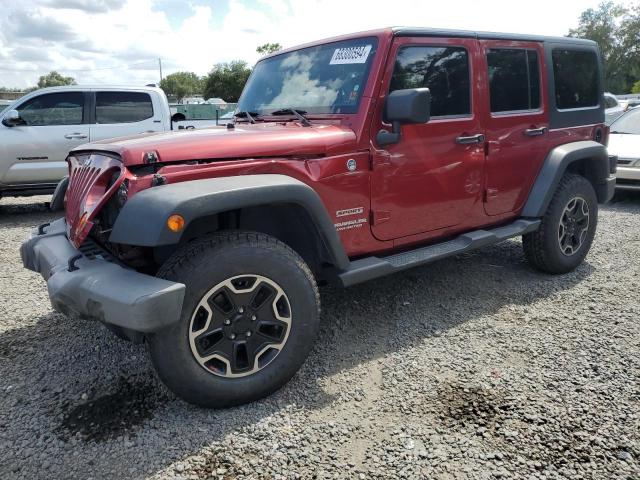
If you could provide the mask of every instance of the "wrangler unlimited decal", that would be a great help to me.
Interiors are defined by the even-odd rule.
[[[336,229],[339,231],[347,230],[362,227],[363,224],[367,223],[367,219],[365,218],[358,218],[360,219],[351,220],[342,222],[335,224]]]

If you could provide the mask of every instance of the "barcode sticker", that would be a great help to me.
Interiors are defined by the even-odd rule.
[[[345,64],[365,64],[372,48],[371,44],[362,46],[356,46],[336,49],[330,61],[330,65]]]

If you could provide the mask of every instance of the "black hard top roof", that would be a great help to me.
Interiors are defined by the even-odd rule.
[[[524,41],[549,42],[558,43],[578,44],[588,46],[596,47],[597,43],[591,40],[581,39],[569,37],[557,37],[537,35],[507,33],[489,32],[483,32],[460,30],[402,27],[392,27],[393,35],[401,37],[417,37],[421,36],[430,37],[445,37],[468,38],[501,40]]]

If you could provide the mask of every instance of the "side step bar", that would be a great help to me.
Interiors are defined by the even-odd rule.
[[[432,262],[441,259],[497,243],[510,238],[532,232],[539,228],[540,219],[520,219],[510,224],[490,230],[477,230],[463,234],[449,241],[420,248],[384,257],[368,257],[351,262],[348,269],[337,273],[337,277],[340,284],[345,287]]]

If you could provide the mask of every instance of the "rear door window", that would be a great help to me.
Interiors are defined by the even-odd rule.
[[[595,51],[589,50],[553,49],[552,54],[556,103],[558,109],[571,109],[595,107],[599,105],[599,78],[598,61]]]
[[[468,54],[467,49],[460,47],[408,46],[399,49],[390,86],[390,92],[401,89],[405,89],[426,87],[430,89],[431,97],[431,117],[466,116],[471,114],[470,72]]]
[[[154,116],[152,101],[149,94],[141,92],[96,92],[96,124],[130,123],[139,122],[150,118]]]
[[[540,108],[540,72],[537,52],[533,50],[521,49],[490,49],[487,53],[487,58],[490,87],[490,101],[492,113],[519,111],[536,110]]]
[[[62,92],[41,95],[28,100],[17,108],[21,118],[27,126],[78,125],[83,123],[84,103],[84,94],[81,92]]]

